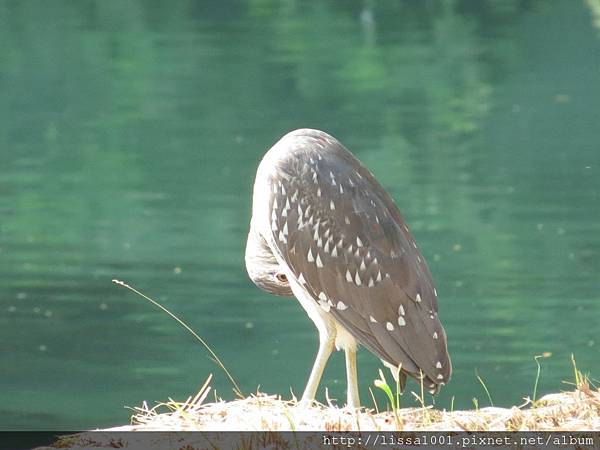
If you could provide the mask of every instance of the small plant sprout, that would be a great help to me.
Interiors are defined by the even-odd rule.
[[[396,410],[396,405],[394,396],[381,369],[379,369],[379,379],[374,380],[374,385],[385,392],[390,402],[392,409]]]
[[[393,394],[381,369],[379,369],[379,379],[374,380],[374,385],[380,389],[384,391],[389,400],[391,407],[393,411],[397,429],[400,429],[400,419],[398,415],[398,408],[399,406]]]
[[[539,361],[539,359],[543,358],[547,358],[551,356],[553,354],[550,352],[545,352],[540,355],[533,356],[536,363],[537,367],[536,377],[533,390],[532,401],[533,407],[535,407],[537,398],[537,391],[540,377],[541,373],[541,365]]]
[[[574,372],[575,380],[575,384],[578,389],[581,384],[581,379],[583,378],[582,374],[577,368],[576,361],[574,357],[574,354],[571,354],[571,359]]]
[[[494,405],[492,398],[488,389],[486,385],[483,380],[478,373],[477,369],[475,372],[478,380],[482,386],[487,395],[488,398],[491,406],[493,407]]]

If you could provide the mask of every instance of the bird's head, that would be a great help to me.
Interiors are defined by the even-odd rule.
[[[269,293],[282,296],[293,296],[287,276],[280,266],[265,240],[252,226],[248,237],[245,255],[246,268],[249,276],[256,286]]]

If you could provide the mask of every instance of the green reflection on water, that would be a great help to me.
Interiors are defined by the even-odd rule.
[[[121,406],[189,396],[212,371],[216,390],[227,399],[233,395],[225,379],[200,346],[164,314],[109,282],[116,277],[134,284],[179,314],[212,345],[247,391],[301,394],[316,348],[316,331],[294,300],[271,297],[255,288],[244,274],[243,255],[254,172],[264,151],[287,130],[307,126],[325,129],[338,137],[369,166],[397,201],[428,260],[440,293],[440,309],[456,371],[437,401],[438,406],[471,407],[471,398],[487,399],[474,373],[479,370],[497,405],[517,404],[532,391],[536,367],[532,356],[548,351],[554,355],[543,362],[541,393],[559,390],[571,373],[569,355],[574,351],[580,367],[599,374],[598,344],[600,236],[598,126],[600,43],[593,0],[584,4],[509,1],[351,2],[173,2],[0,2],[0,252],[0,383],[0,416],[3,428],[87,428],[125,423],[130,415]],[[342,357],[335,355],[322,380],[332,397],[345,398]],[[358,356],[365,403],[379,362],[364,350]]]

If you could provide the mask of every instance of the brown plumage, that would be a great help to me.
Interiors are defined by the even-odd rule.
[[[276,280],[284,293],[286,276],[290,279],[292,290],[297,297],[310,297],[320,310],[318,315],[348,331],[356,340],[392,367],[401,365],[402,372],[417,377],[423,372],[426,389],[436,389],[450,378],[451,364],[447,350],[446,335],[438,317],[437,295],[427,265],[394,202],[368,170],[332,136],[317,130],[301,129],[287,134],[266,154],[258,170],[254,193],[254,208],[248,248],[254,248],[261,241],[261,248],[272,251],[272,265],[286,275]],[[246,258],[251,273],[252,262]]]

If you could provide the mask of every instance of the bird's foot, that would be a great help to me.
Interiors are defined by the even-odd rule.
[[[304,397],[298,402],[298,406],[302,408],[309,408],[313,407],[315,403],[315,399],[313,398],[304,398]]]
[[[347,403],[343,409],[354,411],[359,410],[361,407],[359,403],[351,402],[347,402]]]

